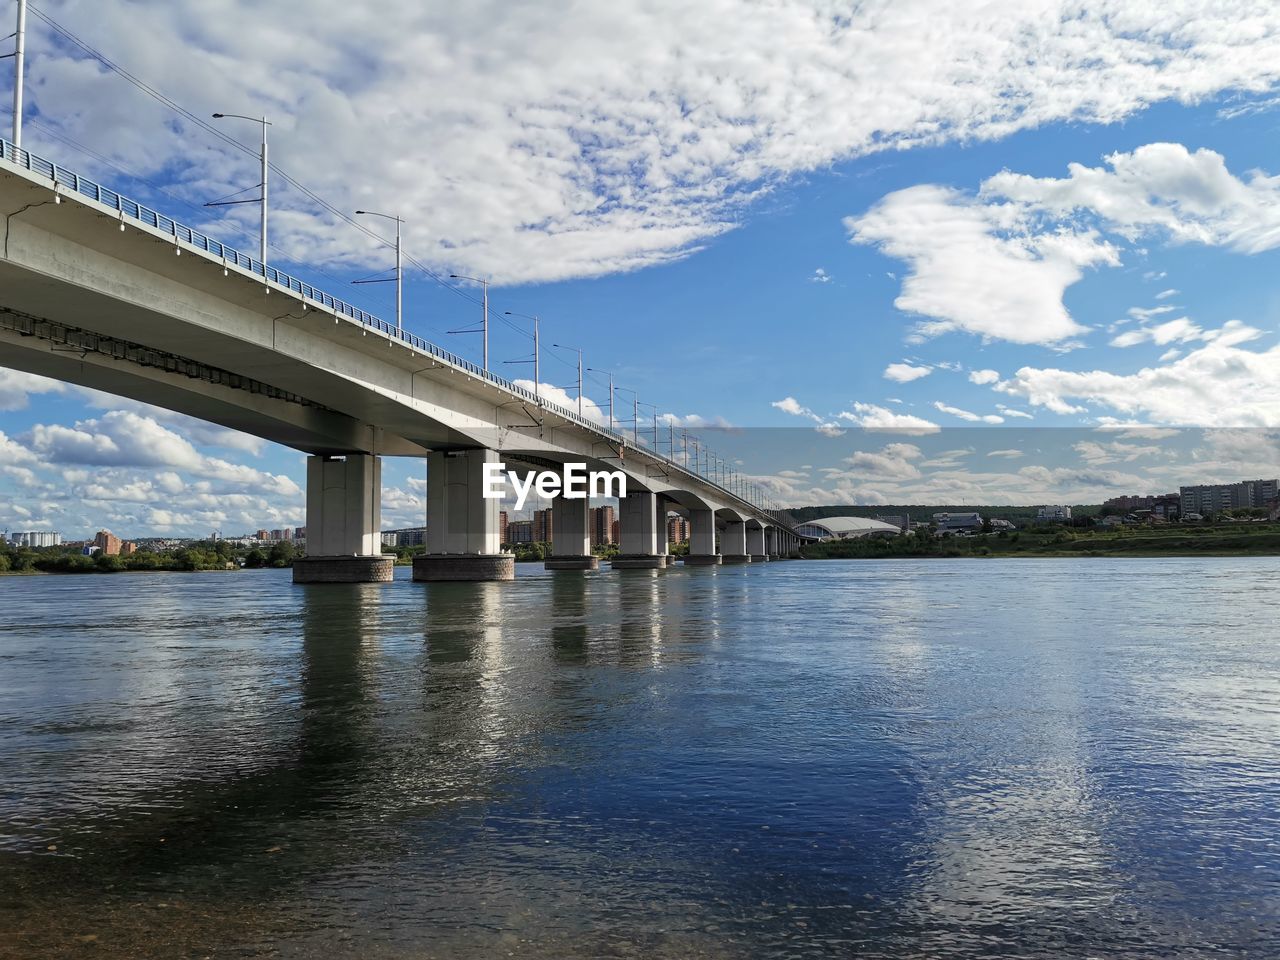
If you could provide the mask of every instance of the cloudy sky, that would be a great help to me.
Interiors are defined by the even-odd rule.
[[[1276,474],[1279,410],[1280,161],[1273,152],[1280,115],[1280,8],[1272,3],[1087,2],[826,2],[382,3],[377,11],[335,0],[176,3],[135,0],[38,0],[30,17],[27,146],[231,242],[254,248],[254,207],[202,205],[255,184],[254,127],[241,121],[208,121],[252,147],[243,152],[93,59],[76,38],[193,115],[264,112],[272,121],[274,258],[318,285],[390,316],[391,285],[349,286],[389,265],[389,251],[312,200],[295,183],[342,212],[371,207],[405,216],[406,250],[435,273],[492,276],[494,309],[542,316],[544,340],[583,348],[587,362],[685,423],[761,428],[714,439],[791,503],[979,499],[1095,501],[1120,492],[1162,492],[1184,482]],[[56,528],[76,537],[104,525],[125,534],[237,532],[303,521],[299,454],[145,407],[0,371],[0,529]],[[406,286],[407,327],[463,355],[478,355],[478,337],[448,334],[479,319],[475,299],[414,269]],[[421,523],[422,464],[387,463],[386,525]],[[531,348],[522,323],[495,326],[493,359],[522,359]],[[573,394],[573,354],[547,347],[543,378]],[[593,373],[587,393],[605,403],[604,376]]]

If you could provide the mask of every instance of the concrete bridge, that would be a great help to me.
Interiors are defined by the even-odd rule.
[[[295,564],[294,580],[347,582],[391,579],[391,559],[380,554],[381,456],[424,457],[427,461],[427,554],[414,560],[414,579],[510,579],[515,563],[499,542],[499,500],[482,497],[484,464],[500,461],[544,468],[574,462],[627,475],[627,496],[620,499],[620,554],[613,567],[665,567],[669,562],[665,520],[669,510],[686,515],[691,523],[690,564],[747,563],[788,555],[798,542],[790,521],[743,484],[730,489],[673,452],[669,456],[521,387],[83,177],[0,140],[0,212],[5,218],[0,274],[0,364],[167,408],[309,453],[306,497],[307,555]],[[592,569],[588,500],[557,499],[553,509],[553,557],[547,567]]]

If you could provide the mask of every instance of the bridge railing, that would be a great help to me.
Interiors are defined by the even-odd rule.
[[[304,298],[407,344],[416,350],[489,382],[562,418],[624,446],[629,442],[625,435],[551,401],[370,313],[243,253],[88,178],[0,138],[0,158],[14,165],[51,180],[57,191],[61,188],[114,210],[123,221],[127,217],[191,247],[221,261],[226,266],[234,266],[298,294]],[[747,497],[729,490],[697,468],[691,468],[653,448],[643,447],[646,453],[690,477],[696,477],[737,500],[778,517],[778,512],[768,510]]]

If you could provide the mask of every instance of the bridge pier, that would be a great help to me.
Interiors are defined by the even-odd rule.
[[[308,458],[306,499],[307,539],[306,555],[293,561],[293,579],[294,583],[354,583],[391,581],[395,558],[382,555],[380,526],[381,462],[378,456],[363,454],[350,454],[343,457],[312,456]]]
[[[729,520],[726,525],[721,537],[722,563],[727,564],[743,564],[751,562],[751,556],[747,550],[746,524],[742,521]]]
[[[721,556],[717,550],[715,516],[711,509],[690,508],[690,548],[685,560],[686,565],[717,565],[721,563]]]
[[[765,529],[761,526],[747,527],[746,534],[747,551],[752,562],[765,562],[769,560],[765,542]]]
[[[590,536],[590,501],[586,497],[580,500],[561,497],[556,499],[552,507],[552,556],[543,562],[546,570],[598,570],[599,559],[592,555]]]
[[[427,493],[427,553],[414,558],[413,579],[419,581],[473,581],[514,579],[514,556],[501,552],[499,516],[500,500],[482,497],[485,486],[484,464],[501,460],[498,453],[487,448],[461,451],[435,451],[428,456]]]
[[[658,496],[648,491],[632,491],[619,500],[620,552],[610,561],[613,569],[660,569],[666,566],[665,546],[666,536],[665,528],[659,532]],[[663,550],[659,552],[659,540],[663,541]]]

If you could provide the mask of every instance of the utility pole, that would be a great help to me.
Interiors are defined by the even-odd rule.
[[[401,225],[403,221],[398,215],[394,216],[373,211],[357,210],[356,215],[372,215],[395,221],[396,225],[396,240],[395,244],[396,262],[396,274],[395,278],[396,290],[396,322],[397,330],[402,330],[402,292],[403,278],[401,244]],[[385,282],[380,280],[357,280],[352,283]]]
[[[257,202],[261,203],[260,220],[260,261],[265,282],[267,275],[268,209],[268,171],[269,167],[267,129],[271,124],[265,117],[257,118],[251,116],[219,113],[215,113],[211,116],[216,119],[229,118],[244,119],[261,124],[262,130],[260,154],[261,178],[261,197]],[[256,202],[252,200],[243,201],[232,200],[206,203],[205,206],[231,205],[244,202]]]
[[[533,356],[535,396],[540,402],[540,318],[536,315],[527,315],[516,313],[512,311],[504,311],[504,315],[522,317],[533,321],[533,337],[534,351]],[[529,361],[507,361],[526,363]]]
[[[489,280],[467,276],[450,274],[450,279],[461,279],[477,283],[482,286],[482,305],[483,309],[482,326],[482,349],[483,369],[487,374],[489,367],[489,303],[488,292]],[[474,331],[455,331],[459,332],[476,332]]]
[[[11,140],[16,148],[22,148],[22,128],[24,91],[25,31],[27,0],[18,0],[15,39],[15,49],[12,55],[15,60],[12,132]]]

